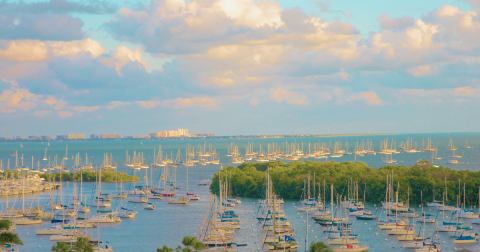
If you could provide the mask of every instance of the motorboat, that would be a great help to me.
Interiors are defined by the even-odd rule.
[[[155,210],[155,206],[150,203],[146,203],[145,205],[144,203],[144,209],[149,210]]]

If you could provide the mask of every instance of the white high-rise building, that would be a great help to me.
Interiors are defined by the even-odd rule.
[[[179,129],[177,130],[179,134],[179,136],[187,136],[188,134],[188,129]]]

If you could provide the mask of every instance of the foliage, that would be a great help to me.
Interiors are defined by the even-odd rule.
[[[312,242],[309,249],[309,252],[332,252],[332,251],[327,245],[322,242],[318,242],[314,243]]]
[[[157,248],[156,252],[172,252],[175,250],[166,246],[168,245],[165,245],[161,248]]]
[[[9,220],[0,220],[0,230],[6,229],[4,230],[9,230],[11,225],[11,221]]]
[[[204,249],[205,245],[202,242],[198,241],[196,237],[189,236],[185,236],[182,241],[183,246],[185,247],[178,246],[175,250],[171,248],[167,247],[167,245],[165,245],[161,248],[157,248],[157,252],[170,252],[174,251],[181,252],[189,252],[198,251]]]
[[[58,242],[57,244],[52,247],[52,251],[59,252],[69,252],[69,246],[64,242]]]
[[[395,192],[399,184],[399,198],[405,202],[408,198],[410,203],[421,203],[421,195],[423,191],[423,202],[431,202],[433,198],[433,189],[435,184],[435,200],[442,200],[445,189],[445,178],[448,189],[447,198],[449,203],[454,204],[458,197],[459,189],[462,194],[461,200],[463,201],[463,183],[465,183],[466,206],[478,204],[478,186],[480,182],[480,172],[464,170],[452,170],[448,168],[431,166],[427,161],[421,162],[411,167],[388,165],[378,169],[368,167],[364,162],[347,162],[339,163],[332,161],[325,162],[305,161],[294,161],[288,164],[281,161],[263,163],[246,163],[235,168],[230,166],[215,174],[210,189],[217,194],[219,186],[219,176],[228,177],[231,187],[229,192],[236,196],[257,197],[263,196],[265,192],[265,172],[268,166],[276,193],[286,199],[301,199],[307,177],[311,173],[311,188],[315,187],[316,194],[330,202],[330,185],[334,184],[334,192],[346,197],[348,188],[348,180],[359,183],[359,198],[363,199],[364,191],[366,202],[379,203],[385,198],[386,179],[388,174],[393,174]],[[313,182],[313,174],[315,174],[315,186]],[[461,179],[461,186],[457,185]]]
[[[5,232],[0,234],[0,244],[4,245],[5,244],[16,244],[23,245],[23,243],[19,237],[18,234],[9,232]]]
[[[78,252],[94,252],[93,248],[93,244],[90,244],[87,238],[83,237],[79,237],[73,248],[73,251]]]
[[[182,249],[182,252],[188,252],[201,250],[204,248],[204,244],[202,242],[198,241],[196,237],[189,236],[185,236],[182,241],[182,244],[186,247]]]
[[[71,181],[80,182],[81,176],[83,182],[95,182],[98,175],[96,171],[92,170],[87,171],[83,170],[76,173],[61,173],[43,174],[39,176],[43,178],[47,181]],[[101,178],[102,176],[102,182],[114,182],[117,180],[118,182],[122,181],[123,182],[133,182],[133,176],[127,175],[129,174],[119,172],[115,172],[110,169],[102,171]],[[135,181],[139,182],[139,177],[135,175]]]

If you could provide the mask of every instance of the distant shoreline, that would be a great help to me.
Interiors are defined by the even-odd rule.
[[[59,140],[29,140],[25,139],[5,140],[0,140],[0,143],[9,142],[73,142],[99,141],[130,141],[139,140],[143,141],[154,140],[190,140],[213,139],[254,139],[277,138],[292,138],[315,137],[331,137],[354,136],[367,136],[398,135],[398,133],[352,133],[350,134],[310,134],[288,135],[254,135],[222,136],[198,137],[183,137],[161,138],[123,138],[101,139],[81,139]]]

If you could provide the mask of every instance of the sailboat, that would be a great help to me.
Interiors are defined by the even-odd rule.
[[[120,203],[121,211],[118,212],[117,216],[121,218],[134,218],[135,216],[138,212],[134,211],[128,209],[123,207],[123,197],[120,197],[121,201]],[[120,195],[123,195],[123,187],[122,178],[121,176],[120,187]]]
[[[45,161],[47,161],[48,160],[47,155],[47,148],[49,147],[46,147],[45,151],[45,155],[43,159]]]
[[[134,167],[134,176],[133,174],[134,180],[134,188],[133,193],[130,193],[134,196],[130,198],[128,198],[128,202],[137,203],[144,203],[148,202],[148,200],[146,196],[144,195],[137,194],[137,188],[135,186],[135,172],[138,168],[139,171],[141,168],[137,167]]]
[[[62,159],[67,160],[68,160],[68,145],[66,145],[66,153],[64,158]]]
[[[466,143],[465,148],[469,149],[467,148],[474,148],[468,145],[468,139],[466,139]]]
[[[176,190],[177,188],[176,183],[177,179],[176,176],[176,172],[177,168],[175,168],[175,183],[174,188],[175,186],[175,191],[174,196],[166,200],[170,204],[184,204],[184,205],[188,204],[189,198],[187,197],[176,197]]]
[[[105,211],[103,210],[99,210],[99,208],[102,204],[101,199],[100,201],[101,195],[101,173],[102,169],[100,167],[99,172],[98,179],[99,187],[97,191],[97,195],[95,200],[96,204],[92,204],[92,206],[96,206],[97,208],[97,216],[91,218],[85,221],[93,223],[97,222],[97,228],[99,224],[100,223],[111,223],[122,222],[121,218],[117,216],[117,212],[113,212],[112,210]],[[103,215],[99,215],[100,212],[104,212],[107,213]]]
[[[186,162],[186,184],[187,182],[186,187],[186,194],[189,200],[198,200],[200,199],[197,195],[189,193],[189,189],[188,191],[189,185],[188,173],[189,165],[188,167],[188,162]],[[188,161],[188,151],[186,151],[186,156]]]
[[[14,219],[12,222],[17,225],[34,225],[43,223],[41,218],[28,218],[24,217],[22,218]],[[22,213],[24,216],[25,212],[25,176],[22,180]]]

